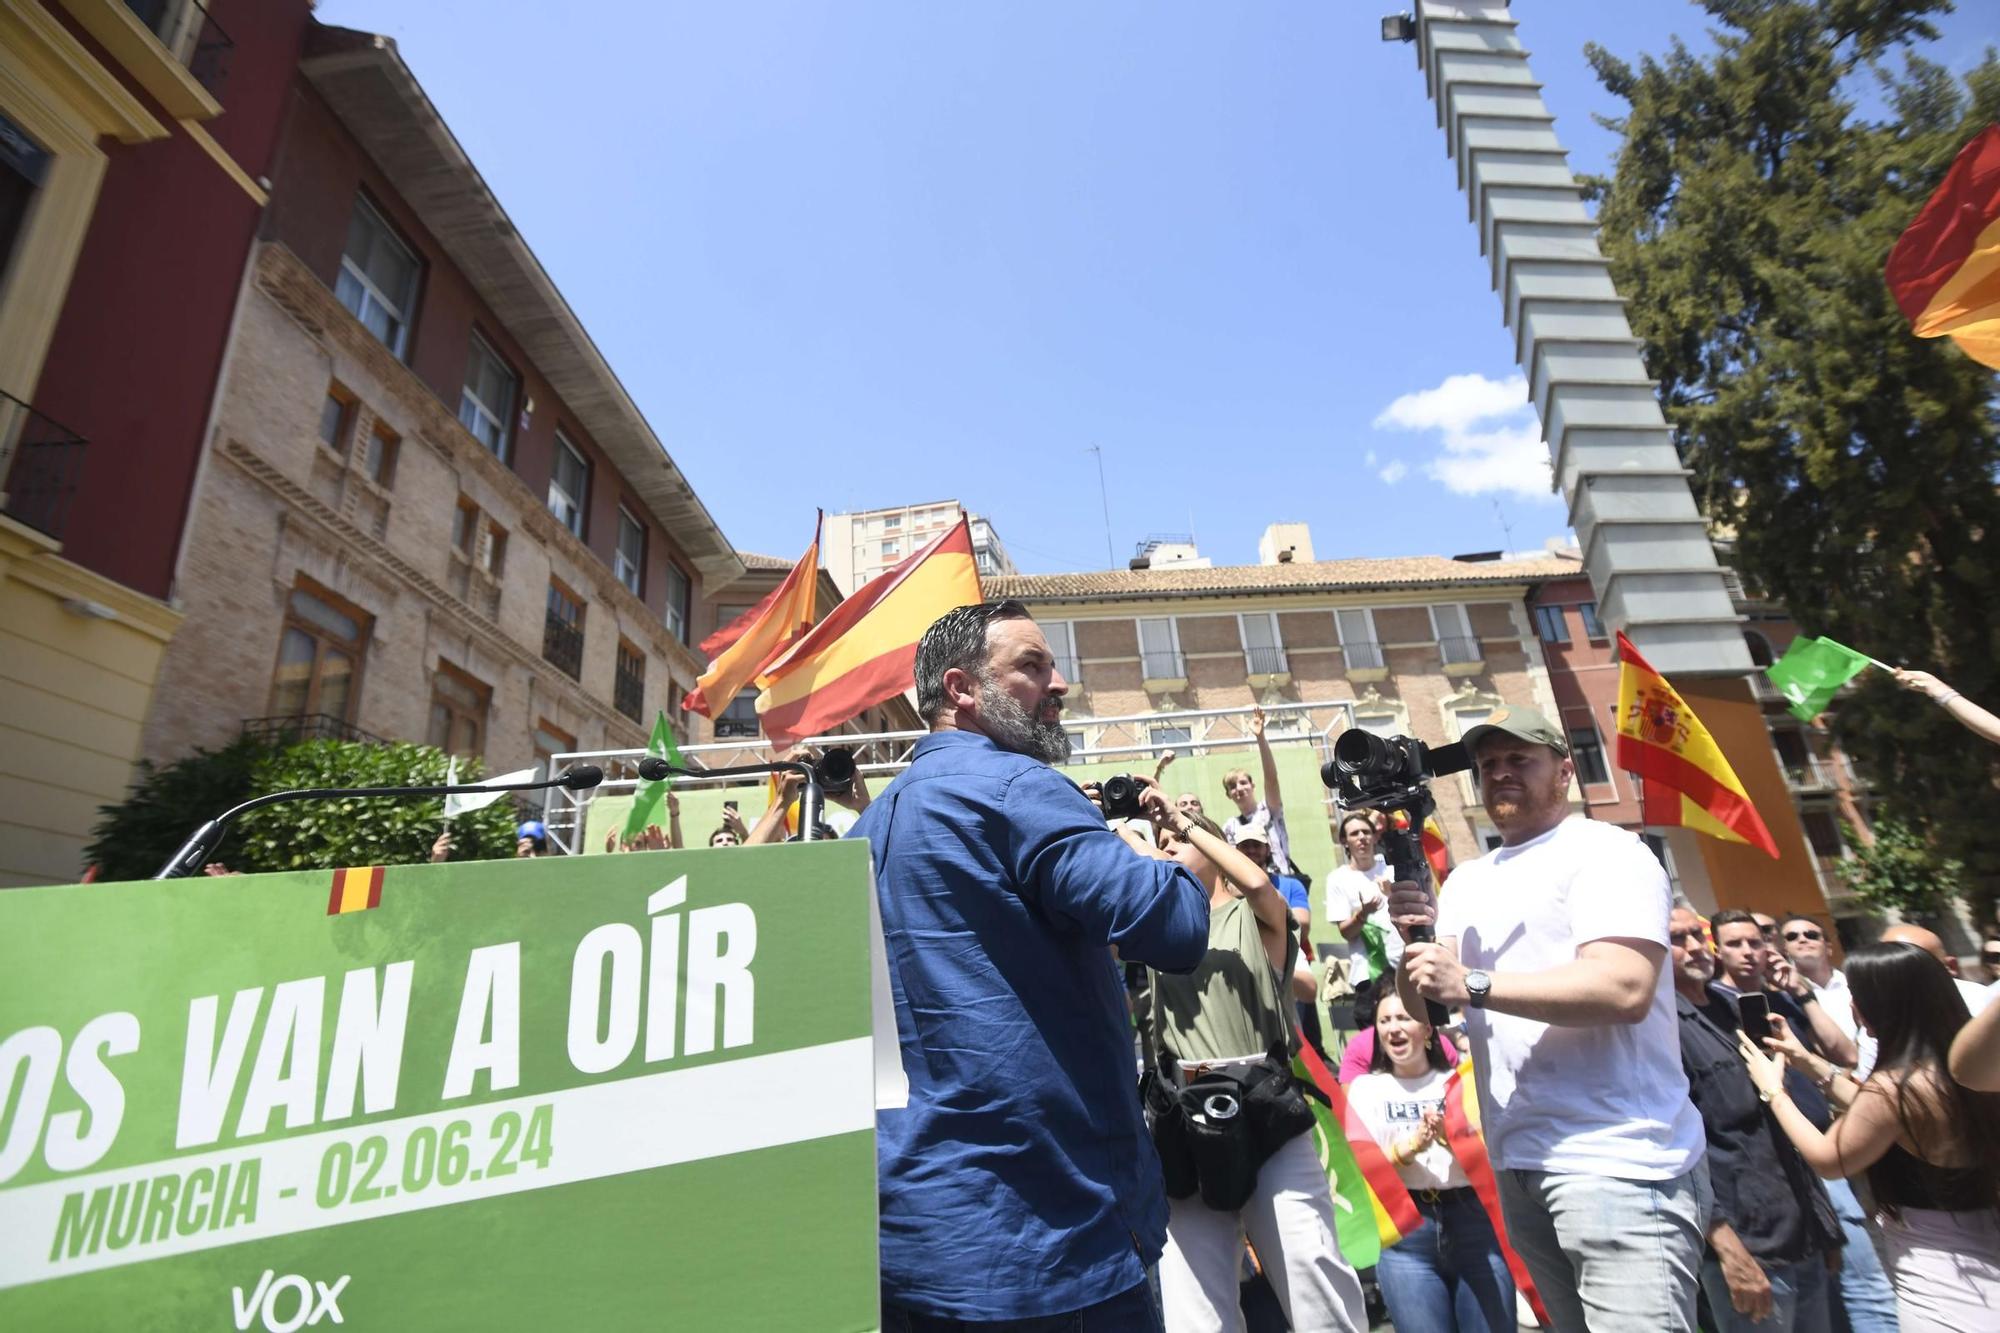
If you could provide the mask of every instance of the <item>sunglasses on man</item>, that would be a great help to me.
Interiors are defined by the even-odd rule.
[[[1817,929],[1802,929],[1784,932],[1783,937],[1787,942],[1810,941],[1821,941],[1824,937],[1823,932]]]

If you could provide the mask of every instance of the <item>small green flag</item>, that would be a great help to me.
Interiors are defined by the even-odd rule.
[[[1766,674],[1787,701],[1789,711],[1808,723],[1823,712],[1841,687],[1873,663],[1873,659],[1830,639],[1801,636],[1792,641],[1782,659],[1767,669]]]
[[[669,777],[657,781],[643,782],[636,788],[630,813],[623,830],[623,837],[632,838],[640,836],[649,825],[657,822],[657,812],[673,780]],[[684,768],[685,764],[665,712],[661,709],[657,716],[647,747],[647,754],[660,757],[676,768]]]

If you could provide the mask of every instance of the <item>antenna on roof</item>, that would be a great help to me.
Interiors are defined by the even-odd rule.
[[[1100,491],[1103,510],[1107,551],[1107,569],[1116,569],[1116,560],[1112,537],[1108,506],[1108,488],[1106,487],[1101,448],[1093,444],[1087,451],[1096,455],[1100,482]]]
[[[1504,549],[1507,553],[1512,551],[1514,546],[1512,534],[1512,527],[1499,500],[1495,498],[1492,502],[1498,522],[1502,528],[1505,541]]]

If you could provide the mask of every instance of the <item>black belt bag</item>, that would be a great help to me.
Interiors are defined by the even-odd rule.
[[[1282,1048],[1275,1048],[1262,1062],[1235,1073],[1217,1071],[1201,1075],[1177,1091],[1169,1078],[1149,1071],[1142,1083],[1142,1095],[1153,1118],[1153,1134],[1168,1197],[1178,1199],[1199,1193],[1203,1204],[1218,1211],[1236,1211],[1251,1197],[1261,1165],[1285,1143],[1313,1126],[1312,1112],[1288,1067]]]

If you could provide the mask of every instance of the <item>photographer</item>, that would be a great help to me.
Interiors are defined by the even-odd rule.
[[[1231,844],[1211,820],[1174,809],[1157,787],[1146,784],[1139,801],[1156,826],[1157,855],[1181,864],[1208,891],[1208,950],[1192,975],[1153,975],[1145,1022],[1151,1049],[1160,1052],[1164,1078],[1177,1093],[1196,1080],[1219,1080],[1240,1092],[1242,1133],[1268,1137],[1258,1122],[1260,1102],[1245,1090],[1251,1076],[1290,1082],[1289,1056],[1296,1050],[1289,982],[1298,953],[1297,926],[1267,871]],[[1365,1329],[1361,1286],[1338,1250],[1328,1179],[1312,1145],[1308,1118],[1255,1166],[1247,1197],[1234,1209],[1209,1206],[1218,1182],[1203,1179],[1201,1192],[1171,1200],[1166,1249],[1159,1266],[1169,1333],[1213,1333],[1240,1327],[1239,1262],[1246,1233],[1293,1329]]]
[[[1689,1101],[1667,959],[1670,894],[1664,868],[1636,836],[1613,825],[1568,815],[1572,768],[1564,735],[1534,710],[1509,705],[1465,735],[1485,810],[1502,837],[1502,847],[1456,869],[1443,906],[1417,883],[1399,882],[1390,890],[1390,914],[1407,941],[1400,984],[1411,1012],[1423,999],[1464,1007],[1484,1126],[1510,1236],[1560,1330],[1694,1330],[1696,1290],[1711,1199],[1701,1121]],[[1421,943],[1410,931],[1434,925],[1438,939]]]
[[[1148,1274],[1163,1247],[1167,1212],[1160,1166],[1135,1093],[1129,1012],[1112,954],[1168,971],[1193,969],[1208,948],[1203,887],[1180,866],[1135,855],[1072,782],[1049,766],[1070,753],[1061,715],[1066,686],[1045,637],[1018,602],[960,606],[931,625],[917,647],[914,669],[919,711],[930,727],[906,770],[870,803],[851,834],[870,843],[909,1100],[906,1108],[881,1110],[877,1123],[883,1330],[937,1330],[1065,1316],[1089,1329],[1158,1329],[1161,1322]]]

